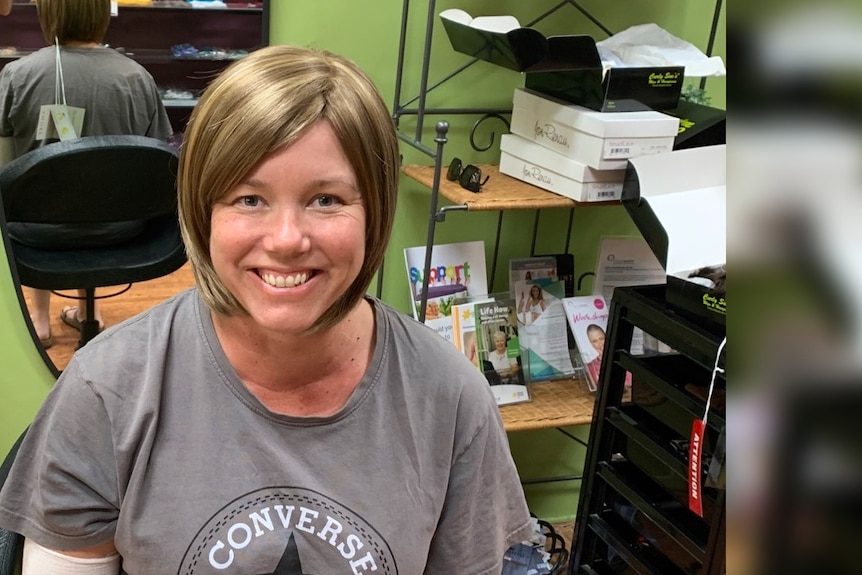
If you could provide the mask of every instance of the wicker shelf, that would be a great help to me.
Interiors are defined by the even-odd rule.
[[[501,406],[500,410],[506,431],[510,432],[580,425],[587,425],[591,423],[596,394],[589,391],[585,381],[577,379],[565,379],[533,384],[530,389],[531,401],[512,405]]]
[[[568,208],[583,205],[616,205],[619,201],[597,202],[578,202],[566,197],[547,191],[500,173],[497,165],[489,164],[479,164],[483,176],[489,176],[488,182],[483,186],[480,193],[473,193],[462,188],[458,183],[445,180],[445,166],[439,187],[439,193],[456,205],[463,205],[469,211],[512,210],[523,209]],[[402,167],[402,173],[433,190],[434,166],[407,165]]]

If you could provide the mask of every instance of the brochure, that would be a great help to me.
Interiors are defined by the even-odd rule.
[[[451,305],[488,293],[484,241],[478,241],[433,245],[428,285],[428,295],[424,323],[433,329],[448,341],[452,341],[452,328]],[[404,248],[405,261],[413,316],[418,321],[421,307],[423,278],[426,250],[424,246]]]
[[[533,281],[519,281],[514,284],[515,288],[519,330],[522,353],[526,360],[526,371],[530,381],[540,381],[574,376],[575,371],[571,361],[565,312],[562,303],[565,293],[564,281],[545,283]]]
[[[477,336],[478,354],[479,363],[482,371],[491,386],[492,392],[498,405],[503,405],[523,402],[531,400],[523,371],[517,321],[514,301],[509,298],[507,294],[500,294],[487,302],[474,304],[474,318]]]

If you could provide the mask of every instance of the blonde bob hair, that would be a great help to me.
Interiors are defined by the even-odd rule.
[[[191,266],[203,298],[213,311],[227,316],[247,312],[214,272],[210,250],[211,216],[214,204],[243,181],[247,174],[264,159],[299,139],[309,127],[324,119],[331,124],[354,171],[363,200],[366,217],[364,262],[355,281],[314,324],[312,330],[334,325],[363,298],[384,254],[391,232],[395,211],[400,160],[397,139],[392,119],[379,93],[367,75],[348,59],[325,51],[291,46],[271,46],[256,51],[229,66],[207,88],[194,109],[185,132],[179,160],[178,203],[181,228]]]
[[[49,44],[53,44],[56,38],[61,45],[71,42],[102,42],[109,26],[110,20],[110,0],[36,0],[36,4],[40,25],[44,38]]]

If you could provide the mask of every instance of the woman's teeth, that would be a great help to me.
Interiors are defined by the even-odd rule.
[[[305,283],[308,279],[309,275],[305,273],[284,276],[266,273],[261,275],[261,278],[268,284],[272,286],[281,288],[288,287],[294,287]]]

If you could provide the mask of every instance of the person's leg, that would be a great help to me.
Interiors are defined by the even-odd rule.
[[[80,324],[86,317],[86,291],[81,288],[78,292],[78,304],[74,306],[66,306],[62,309],[61,318],[66,324],[80,330]],[[103,329],[104,325],[98,300],[94,301],[94,316],[99,324],[99,330]]]
[[[51,291],[29,288],[30,294],[30,318],[38,337],[46,346],[50,345],[51,334],[50,321],[50,299]]]

